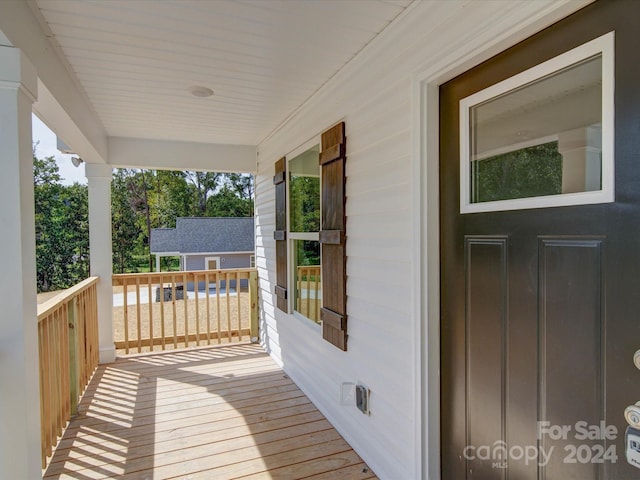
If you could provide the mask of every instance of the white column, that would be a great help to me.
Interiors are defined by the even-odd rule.
[[[88,182],[89,222],[90,258],[90,269],[91,275],[100,277],[97,294],[98,300],[99,338],[100,363],[110,363],[115,361],[115,349],[113,335],[113,300],[112,277],[112,239],[111,216],[111,189],[112,169],[111,165],[87,163],[85,172]]]
[[[593,125],[584,128],[563,132],[558,137],[558,150],[563,159],[562,193],[570,193],[601,190],[601,169],[602,134],[600,125]]]
[[[0,479],[36,479],[41,477],[40,441],[39,360],[37,323],[34,204],[31,118],[33,102],[37,92],[37,78],[35,69],[17,47],[0,46],[0,176],[0,249],[3,261],[0,279]]]

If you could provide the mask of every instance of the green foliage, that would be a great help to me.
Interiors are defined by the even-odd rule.
[[[149,253],[150,228],[175,228],[176,217],[197,216],[253,216],[253,179],[252,175],[124,169],[118,169],[114,171],[111,190],[113,272],[118,273],[149,271],[155,268],[155,260]],[[62,185],[58,168],[53,157],[39,159],[34,156],[33,161],[36,230],[37,280],[39,292],[67,288],[89,276],[88,193],[87,186],[76,184],[69,186]],[[179,270],[179,258],[162,258],[161,263],[164,270]]]
[[[319,178],[308,176],[294,176],[292,175],[290,179],[290,223],[291,231],[296,232],[318,232],[320,228],[320,183]]]
[[[526,148],[485,159],[472,162],[473,202],[482,202],[558,194],[562,192],[562,157],[558,150],[558,145],[556,141]]]
[[[136,215],[129,192],[129,173],[125,170],[115,170],[111,184],[112,235],[112,246],[113,268],[114,273],[124,273],[130,270],[133,262],[134,244],[140,240],[141,230],[137,220]]]
[[[244,174],[228,174],[205,172],[190,172],[122,169],[116,171],[112,185],[113,241],[114,272],[135,272],[148,271],[155,268],[155,259],[150,255],[149,246],[150,232],[152,228],[175,228],[177,217],[200,216],[253,216],[253,176]],[[164,269],[177,269],[176,260],[163,259],[161,263]]]
[[[219,191],[208,199],[206,211],[206,216],[215,217],[248,217],[252,216],[253,208],[253,200],[240,198],[230,186],[224,185]]]
[[[295,243],[296,266],[303,266],[320,265],[320,244],[318,241],[296,240]]]
[[[41,292],[67,288],[88,277],[89,273],[88,197],[87,186],[81,185],[64,186],[60,184],[60,177],[58,168],[53,157],[39,159],[33,157],[36,245],[37,291]]]

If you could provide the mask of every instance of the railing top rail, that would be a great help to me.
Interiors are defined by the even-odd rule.
[[[185,275],[188,279],[192,279],[195,274],[201,277],[207,274],[218,273],[246,273],[257,272],[256,267],[250,267],[246,268],[221,269],[209,270],[195,270],[183,271],[161,272],[128,273],[126,274],[112,274],[112,282],[113,286],[121,286],[125,281],[129,284],[135,283],[136,279],[144,280],[149,283],[158,283],[152,279],[167,279],[168,282],[173,277],[175,277],[176,281],[180,281]],[[144,281],[140,284],[146,284]]]
[[[69,302],[73,298],[99,281],[99,277],[96,276],[90,277],[75,285],[63,291],[57,295],[37,306],[37,316],[39,322],[55,310],[62,304]]]

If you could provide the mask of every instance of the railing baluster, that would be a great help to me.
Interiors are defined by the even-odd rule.
[[[124,331],[125,353],[129,355],[129,326],[128,303],[128,286],[127,281],[125,278],[123,281],[123,305],[124,327]]]
[[[83,375],[80,370],[81,360],[81,355],[79,347],[78,328],[78,296],[69,302],[69,308],[67,316],[69,332],[69,349],[68,349],[70,368],[70,415],[75,416],[77,412],[79,393],[79,387],[80,379]]]
[[[220,290],[221,286],[220,277],[220,272],[215,272],[216,280],[216,297],[217,319],[217,326],[218,344],[220,344],[222,335],[221,330],[221,319],[220,296]]]
[[[188,309],[188,302],[187,304],[188,296],[188,280],[187,273],[183,273],[183,294],[184,316],[184,345],[186,349],[189,345],[188,338],[189,340],[189,332]]]
[[[239,341],[242,341],[243,337],[242,338],[241,304],[241,294],[240,296],[241,282],[240,273],[238,270],[236,273],[236,288],[237,310],[238,334]]]
[[[148,308],[149,330],[149,337],[150,341],[149,346],[149,351],[153,353],[154,347],[153,322],[153,306],[152,291],[152,287],[151,278],[149,278],[148,285]]]
[[[142,352],[141,329],[141,316],[140,293],[140,277],[136,277],[136,312],[137,318],[136,316],[137,336],[137,345],[138,353]]]
[[[194,273],[194,284],[195,306],[195,316],[196,338],[196,346],[200,346],[200,330],[199,323],[200,325],[199,308],[199,299],[198,292],[199,288],[198,281],[198,275]]]
[[[68,319],[69,315],[69,303],[64,303],[62,311],[62,317],[60,320],[60,331],[62,343],[60,352],[62,364],[62,375],[63,379],[61,392],[61,396],[64,400],[64,411],[61,419],[63,428],[66,426],[66,421],[71,418],[71,401],[70,394],[71,390],[70,385],[70,372],[69,337]]]
[[[321,273],[319,267],[318,271],[315,277],[314,292],[315,317],[314,320],[319,322],[320,318],[320,306],[319,297],[320,277]]]
[[[176,297],[176,278],[174,274],[171,277],[172,301],[173,325],[173,337],[174,349],[178,348],[177,347],[177,320]]]
[[[227,333],[230,343],[232,340],[231,316],[230,307],[230,289],[229,272],[225,272],[225,283],[226,309],[227,329]]]
[[[41,393],[41,402],[44,406],[44,415],[42,420],[44,428],[45,458],[42,460],[46,462],[46,457],[51,456],[51,448],[54,441],[51,434],[52,429],[51,425],[52,421],[52,410],[53,396],[51,390],[51,385],[52,381],[51,374],[51,358],[50,354],[51,344],[50,331],[51,315],[42,320],[43,330],[43,347],[40,352],[44,361],[43,368],[44,382],[44,387]]]
[[[250,320],[250,340],[257,343],[259,334],[258,333],[258,291],[257,271],[251,271],[249,275],[248,288],[249,288]]]
[[[58,308],[55,313],[53,324],[53,363],[55,371],[54,372],[54,390],[53,394],[55,403],[54,410],[56,412],[55,419],[55,432],[54,436],[61,436],[62,432],[62,415],[64,414],[63,410],[62,389],[62,372],[61,357],[60,353],[61,345],[60,324],[61,308]]]
[[[40,375],[39,379],[40,393],[40,405],[41,423],[40,427],[41,435],[41,466],[43,469],[46,467],[47,449],[48,444],[47,439],[46,429],[47,415],[45,402],[43,401],[46,390],[46,380],[48,376],[48,372],[46,370],[46,365],[44,351],[44,322],[38,322],[38,342],[40,355],[39,356],[39,371]]]
[[[160,307],[161,329],[161,350],[164,351],[165,349],[165,306],[164,302],[165,302],[164,278],[161,274],[160,280],[159,291]]]
[[[211,334],[210,311],[210,279],[208,271],[205,275],[205,282],[206,304],[206,313],[207,335],[207,344],[211,346]]]
[[[312,287],[312,282],[311,278],[313,273],[313,267],[307,267],[306,284],[306,316],[313,319],[312,313],[314,313],[311,307],[312,296],[311,285]]]

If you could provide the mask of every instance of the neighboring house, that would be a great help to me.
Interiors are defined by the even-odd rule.
[[[180,257],[180,268],[185,271],[242,268],[247,268],[255,265],[255,242],[254,217],[179,217],[176,221],[176,228],[157,228],[151,229],[150,242],[150,253],[156,256],[156,271],[160,271],[160,257]]]
[[[455,0],[303,2],[119,2],[52,2],[0,1],[0,75],[0,118],[3,272],[0,368],[0,442],[6,461],[0,464],[1,478],[39,477],[37,336],[35,330],[35,285],[30,115],[38,88],[37,110],[88,163],[92,275],[99,275],[100,361],[113,361],[109,184],[112,166],[255,172],[255,240],[261,343],[382,480],[487,478],[613,480],[637,479],[639,471],[626,461],[624,408],[640,400],[640,374],[632,362],[640,343],[638,276],[640,269],[640,63],[638,57],[640,2],[620,0]],[[321,264],[322,300],[321,325],[296,309],[297,267]],[[541,187],[526,194],[507,182],[513,172],[502,154],[552,148],[557,152],[519,170],[550,174]],[[227,248],[201,245],[201,235],[184,247],[174,238],[159,238],[164,254],[187,254],[185,268],[204,268],[207,256],[227,258]],[[351,386],[359,382],[370,395],[366,415],[355,408]],[[215,96],[194,99],[187,91],[194,78],[209,82]],[[316,274],[307,272],[303,282],[316,281]],[[591,426],[591,437],[575,428]]]

